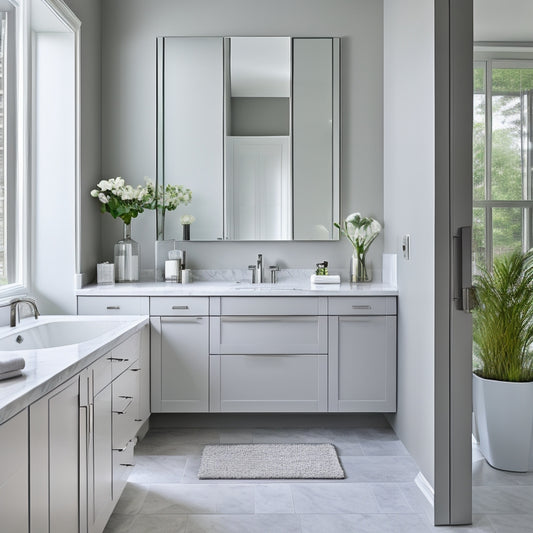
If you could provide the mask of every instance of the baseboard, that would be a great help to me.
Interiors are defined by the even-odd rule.
[[[150,422],[150,428],[177,428],[181,427],[198,428],[226,428],[230,427],[251,428],[257,427],[282,428],[330,427],[337,428],[347,427],[351,428],[358,427],[365,427],[386,428],[390,427],[385,418],[382,414],[353,413],[303,413],[299,414],[293,413],[193,413],[189,414],[183,413],[151,413]]]
[[[419,472],[414,480],[416,485],[428,501],[433,508],[434,505],[434,489],[421,472]]]

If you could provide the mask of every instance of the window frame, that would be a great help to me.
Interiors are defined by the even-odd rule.
[[[8,76],[5,97],[5,106],[8,111],[6,120],[8,133],[6,140],[6,184],[8,191],[8,205],[6,221],[7,227],[7,248],[11,250],[7,255],[7,269],[14,274],[13,282],[0,286],[0,300],[28,293],[29,282],[29,237],[28,232],[29,224],[28,171],[28,131],[26,125],[28,110],[27,93],[27,58],[28,54],[26,21],[27,9],[25,0],[4,0],[12,8],[7,11],[7,47],[12,50],[6,58]]]
[[[530,199],[514,200],[492,200],[492,69],[497,68],[533,68],[533,47],[520,46],[516,47],[505,46],[501,44],[475,45],[473,69],[484,67],[485,100],[485,200],[479,200],[473,199],[473,209],[480,208],[484,210],[485,222],[484,227],[485,249],[485,265],[490,266],[493,262],[493,219],[492,214],[494,208],[520,208],[522,212],[522,231],[521,244],[524,251],[533,245],[533,233],[532,229],[533,219],[533,185],[531,171],[527,177]],[[532,147],[527,148],[528,166],[531,167]],[[529,128],[529,139],[533,141],[532,123],[530,119]],[[533,98],[530,103],[529,116],[532,119]]]

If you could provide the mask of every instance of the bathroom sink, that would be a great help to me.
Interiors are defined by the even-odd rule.
[[[49,322],[41,324],[37,323],[33,326],[15,332],[0,339],[0,350],[4,351],[41,349],[58,347],[82,343],[98,337],[122,325],[122,323],[117,321],[73,320],[71,321],[65,321]]]

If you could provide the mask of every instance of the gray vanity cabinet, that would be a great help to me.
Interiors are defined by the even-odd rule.
[[[24,409],[23,411],[0,425],[0,504],[1,530],[13,533],[27,533],[29,522],[28,493],[29,488],[28,481],[28,410]]]
[[[209,298],[201,298],[164,297],[151,299],[151,412],[207,412],[209,407],[209,348],[208,344],[209,340]]]
[[[79,406],[86,404],[87,389],[82,386],[86,381],[86,372],[80,374],[58,387],[30,406],[29,411],[30,428],[29,448],[30,510],[30,529],[32,533],[69,533],[80,530],[80,517],[85,511],[84,503],[79,497],[79,489],[85,487],[86,471],[79,467],[79,453],[85,454],[85,448],[87,411]]]
[[[388,298],[329,298],[329,312],[337,314],[329,317],[329,411],[360,412],[396,412],[396,297]]]
[[[321,309],[325,312],[327,303],[324,298],[308,297],[260,297],[228,298],[213,299],[213,312],[220,311],[220,316],[211,316],[210,363],[210,410],[215,412],[327,412],[327,317],[318,314]]]

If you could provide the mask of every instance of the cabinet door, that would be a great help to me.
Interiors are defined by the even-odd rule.
[[[70,533],[79,531],[80,501],[79,497],[80,485],[79,453],[80,447],[80,379],[78,375],[30,406],[30,519],[32,532]]]
[[[396,316],[341,316],[329,318],[329,411],[366,412],[395,412],[396,408]]]
[[[136,427],[136,433],[150,416],[150,359],[149,328],[147,325],[140,333],[141,337],[139,358],[130,370],[139,372],[135,419]]]
[[[152,412],[208,412],[208,381],[209,367],[208,336],[209,326],[207,317],[153,317],[151,321],[152,329],[152,337],[151,408]]]
[[[28,512],[28,411],[26,409],[0,426],[0,504],[1,530],[12,533],[28,533]]]
[[[111,383],[95,396],[90,407],[92,411],[90,418],[90,425],[91,449],[89,455],[89,476],[88,513],[89,533],[101,533],[112,511],[112,456]]]
[[[327,412],[327,355],[305,354],[301,355],[289,354],[265,355],[211,355],[211,411],[227,412]]]

